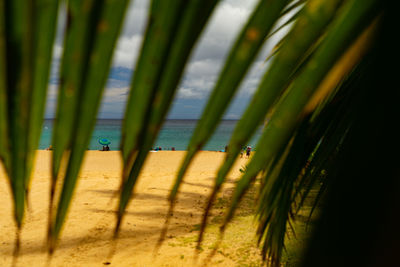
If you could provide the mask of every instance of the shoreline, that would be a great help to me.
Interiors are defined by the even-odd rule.
[[[149,150],[149,152],[186,152],[189,150],[167,150],[161,149],[163,150],[157,150],[159,151],[153,150]],[[110,150],[106,151],[100,150],[87,149],[86,151],[90,151],[107,152],[121,152],[121,150]],[[199,150],[199,152],[218,152],[227,153],[223,151],[212,150]],[[52,151],[52,149],[36,149],[36,151]],[[253,149],[252,151],[254,151]]]

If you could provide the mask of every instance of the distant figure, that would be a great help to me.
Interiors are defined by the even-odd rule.
[[[47,148],[45,149],[47,150],[53,150],[52,145],[51,145]]]
[[[98,140],[99,144],[102,145],[102,150],[99,151],[108,151],[110,150],[109,145],[112,143],[106,138],[102,138]]]
[[[228,146],[225,146],[225,152],[228,152]]]
[[[171,150],[174,151],[175,151],[175,147],[172,147]]]
[[[240,152],[240,158],[243,158],[243,148]]]
[[[251,146],[247,146],[246,151],[246,155],[248,159],[250,156],[251,150]]]
[[[160,152],[162,149],[161,147],[158,148]]]

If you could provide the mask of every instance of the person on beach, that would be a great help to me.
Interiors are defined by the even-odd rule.
[[[251,150],[251,146],[247,146],[246,151],[246,155],[248,159],[250,156]]]

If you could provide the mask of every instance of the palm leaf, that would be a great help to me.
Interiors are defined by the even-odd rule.
[[[0,158],[4,165],[6,172],[8,173],[10,168],[9,164],[9,153],[8,128],[8,118],[7,109],[8,111],[7,102],[7,79],[6,72],[7,74],[6,47],[5,20],[5,5],[4,1],[0,1]]]
[[[199,239],[201,241],[205,226],[209,210],[215,197],[222,185],[242,146],[249,140],[256,129],[265,117],[268,111],[291,79],[289,79],[297,66],[302,59],[305,52],[319,39],[322,32],[333,17],[341,1],[331,1],[323,3],[319,1],[309,1],[304,8],[292,30],[283,41],[281,51],[271,64],[251,102],[238,123],[232,135],[229,145],[229,151],[223,164],[218,172],[217,178],[212,192],[208,200],[207,207],[204,214]]]
[[[7,1],[4,6],[5,16],[6,51],[7,64],[6,68],[7,74],[7,87],[8,115],[10,143],[10,167],[9,172],[14,203],[14,215],[18,228],[21,228],[24,212],[26,182],[29,176],[27,172],[27,142],[28,124],[30,101],[30,96],[33,79],[33,24],[34,10],[33,1]]]
[[[265,184],[262,189],[257,214],[258,225],[257,230],[257,234],[259,237],[259,243],[263,241],[262,248],[262,253],[264,261],[267,257],[273,266],[280,266],[280,260],[284,243],[284,239],[287,224],[292,213],[291,208],[291,197],[293,185],[293,181],[296,177],[295,173],[302,158],[295,154],[304,146],[304,137],[301,133],[305,131],[299,130],[301,134],[297,134],[293,141],[293,144],[288,146],[287,151],[281,158],[282,163],[275,165],[271,177],[265,177]],[[296,167],[291,170],[288,166]]]
[[[316,171],[315,179],[309,179],[303,172],[304,168],[311,169],[315,167],[313,162],[309,163],[310,158],[314,158],[312,155],[317,146],[319,152],[325,143],[337,150],[339,140],[330,138],[329,129],[334,130],[337,134],[334,136],[343,138],[343,130],[345,133],[346,128],[337,126],[341,124],[347,126],[354,118],[348,114],[349,107],[353,107],[355,94],[347,94],[352,88],[350,82],[345,82],[325,104],[322,110],[317,110],[318,114],[310,114],[301,124],[296,131],[294,139],[289,146],[287,156],[283,157],[283,163],[279,164],[272,164],[274,168],[272,173],[265,176],[263,185],[260,189],[261,193],[256,215],[258,223],[257,234],[262,245],[262,253],[263,257],[268,258],[272,265],[279,266],[283,247],[284,247],[284,236],[287,231],[287,227],[295,218],[295,212],[301,209],[305,200],[309,196],[308,194],[313,187],[319,176],[319,171]],[[311,210],[313,211],[319,202],[321,197],[325,191],[328,182],[324,182],[322,186],[318,186],[319,190],[317,196],[314,200],[314,204]],[[331,158],[334,153],[331,148],[315,158]],[[300,189],[303,194],[299,205],[296,200]],[[332,176],[332,171],[328,170],[329,176]],[[322,143],[320,144],[321,137],[323,139]]]
[[[311,163],[306,169],[306,173],[301,180],[298,188],[305,189],[303,196],[297,209],[301,208],[304,201],[307,197],[309,191],[325,167],[326,157],[324,155],[335,154],[335,150],[339,149],[341,143],[354,119],[354,112],[348,111],[351,105],[355,107],[356,99],[355,84],[359,79],[359,74],[363,70],[357,65],[370,47],[377,28],[378,17],[371,24],[358,38],[334,66],[322,83],[316,93],[307,105],[306,110],[315,110],[313,113],[311,132],[315,143],[309,148],[314,150],[311,154]],[[303,186],[305,180],[309,180],[307,186]],[[299,193],[297,189],[294,198]],[[322,101],[323,97],[326,100]],[[335,89],[337,85],[338,89]]]
[[[154,142],[160,128],[170,106],[178,84],[182,75],[183,70],[194,44],[198,38],[217,2],[213,0],[204,1],[196,0],[188,3],[180,17],[180,22],[173,40],[174,44],[167,53],[169,53],[163,74],[160,81],[159,87],[154,97],[152,104],[148,122],[145,123],[142,132],[143,140],[140,144],[138,154],[130,170],[123,172],[129,174],[129,178],[123,181],[120,199],[117,224],[115,233],[118,233],[121,221],[126,207],[128,203],[141,168],[149,150]]]
[[[332,92],[315,112],[303,121],[296,132],[293,142],[289,145],[289,151],[286,156],[278,156],[285,159],[283,164],[271,164],[275,167],[271,174],[267,173],[261,190],[261,194],[257,211],[257,219],[258,223],[257,234],[262,245],[262,256],[268,258],[272,266],[279,266],[287,227],[295,219],[294,211],[301,209],[306,198],[310,198],[308,194],[318,180],[318,192],[313,201],[308,220],[310,220],[317,206],[325,195],[332,178],[336,176],[338,155],[356,114],[353,110],[359,108],[359,88],[353,84],[358,80],[359,68],[351,73],[348,79],[340,84],[339,88]],[[352,66],[358,61],[370,42],[369,36],[373,35],[375,22],[359,37],[343,56],[348,64]],[[302,175],[302,171],[306,167],[314,170],[313,179]],[[299,205],[295,204],[299,188],[304,191]],[[307,163],[310,158],[324,159],[319,164]],[[336,84],[343,80],[343,76],[334,76]],[[334,71],[337,65],[343,65],[342,59],[333,67]],[[350,68],[342,67],[342,75]],[[311,156],[317,145],[317,155]],[[309,180],[305,187],[304,180]],[[304,185],[298,186],[298,181]],[[350,58],[356,58],[355,62]]]
[[[58,11],[59,1],[45,0],[39,0],[35,1],[36,17],[34,41],[34,72],[31,96],[32,104],[29,113],[29,131],[27,143],[27,170],[28,176],[31,172],[34,155],[39,143],[43,119],[50,69],[53,45],[56,31],[56,24]]]
[[[74,123],[74,129],[69,131],[69,135],[55,137],[53,145],[57,147],[59,142],[64,150],[69,142],[71,150],[63,184],[57,207],[57,212],[49,229],[50,247],[50,253],[54,248],[55,244],[66,216],[78,176],[84,153],[89,143],[101,97],[111,63],[112,53],[119,33],[128,1],[109,0],[111,1],[96,2],[94,8],[89,8],[91,3],[85,2],[81,6],[81,1],[75,2],[71,1],[70,12],[78,12],[72,15],[70,33],[66,41],[66,51],[64,55],[65,64],[62,79],[66,87],[64,97],[69,97],[69,91],[72,85],[72,97],[77,99],[70,101],[76,103],[67,103],[67,107],[63,106],[65,102],[59,102],[60,108],[71,112],[71,117],[65,121]],[[78,68],[80,73],[75,72],[74,67]],[[71,123],[67,127],[72,127]],[[77,54],[81,56],[76,58]],[[59,114],[67,115],[59,112]]]
[[[131,85],[132,89],[130,93],[126,110],[125,118],[130,118],[123,121],[121,148],[124,164],[124,178],[128,175],[126,171],[132,167],[136,152],[143,138],[141,135],[146,126],[148,119],[150,110],[150,106],[153,100],[163,72],[167,60],[168,52],[173,42],[172,41],[176,32],[180,18],[185,7],[187,1],[173,1],[172,4],[165,1],[161,1],[153,0],[151,6],[148,24],[139,59],[136,66],[136,70]]]
[[[395,264],[397,256],[397,241],[399,236],[398,221],[399,208],[397,198],[399,193],[397,157],[393,157],[393,153],[397,153],[400,146],[399,141],[396,137],[399,133],[392,121],[399,116],[399,109],[396,103],[400,93],[392,86],[397,82],[396,70],[391,68],[389,63],[400,57],[393,39],[393,32],[397,18],[396,10],[392,2],[384,2],[377,9],[381,9],[382,5],[386,9],[377,43],[361,63],[364,67],[359,79],[355,85],[359,89],[358,102],[357,108],[351,109],[350,113],[356,113],[350,129],[337,157],[339,161],[335,168],[337,172],[329,187],[324,205],[301,265],[309,267],[320,266],[336,266],[344,262],[343,266],[390,266]],[[383,94],[380,88],[387,88]]]
[[[276,109],[271,119],[267,125],[257,146],[257,152],[248,166],[248,170],[239,181],[234,194],[231,205],[229,209],[223,225],[220,229],[223,231],[230,220],[237,205],[244,193],[259,171],[265,164],[271,160],[276,151],[286,144],[296,126],[302,119],[302,112],[309,99],[312,95],[326,74],[337,59],[349,45],[365,27],[366,21],[370,21],[379,11],[377,2],[372,0],[367,3],[364,1],[363,8],[359,8],[359,2],[356,0],[348,2],[333,24],[324,41],[307,64],[302,72],[294,81],[289,91],[277,105]],[[283,126],[281,122],[286,122]]]
[[[360,243],[367,237],[380,235],[373,218],[378,218],[390,226],[395,225],[384,218],[393,218],[393,214],[379,216],[398,202],[389,199],[398,188],[396,163],[390,156],[399,146],[393,126],[398,111],[395,101],[398,94],[393,90],[381,95],[376,88],[383,83],[387,85],[384,63],[388,62],[387,36],[367,59],[359,63],[369,48],[370,39],[383,5],[378,0],[278,1],[261,1],[238,37],[192,138],[187,153],[169,197],[170,209],[159,241],[160,245],[166,233],[171,212],[184,175],[194,156],[209,139],[264,41],[290,23],[295,24],[291,31],[282,41],[247,110],[233,133],[225,160],[220,169],[204,213],[199,239],[200,246],[210,209],[241,148],[268,114],[272,114],[257,146],[257,151],[237,185],[221,231],[222,235],[241,198],[260,172],[265,172],[261,180],[257,213],[259,242],[262,246],[262,254],[275,266],[279,266],[287,227],[291,224],[296,209],[300,209],[316,181],[322,182],[310,213],[325,200],[321,220],[304,261],[305,266],[321,266],[321,262],[334,266],[350,252],[346,243],[339,253],[330,246],[339,247],[344,237]],[[85,150],[88,145],[111,62],[112,53],[129,0],[71,1],[67,2],[67,25],[61,69],[57,115],[53,131],[53,152],[51,191],[49,210],[49,246],[52,253],[63,226],[78,177]],[[0,1],[0,157],[9,179],[14,205],[14,217],[18,228],[15,255],[19,249],[19,235],[23,220],[33,162],[42,125],[59,0]],[[132,82],[122,133],[121,149],[124,168],[122,178],[116,230],[117,234],[143,164],[168,112],[191,51],[219,0],[164,1],[153,0],[145,38]],[[280,17],[289,14],[304,4],[303,8],[271,32]],[[355,228],[358,218],[370,213],[373,219],[365,220],[364,232]],[[362,244],[354,253],[365,256],[366,246]],[[333,221],[341,232],[329,235]],[[59,194],[55,195],[57,181],[64,178]],[[394,243],[393,238],[379,243],[384,246]],[[376,122],[378,130],[370,127],[371,118]],[[373,179],[385,176],[383,183]],[[344,224],[336,219],[346,216]],[[381,50],[386,59],[377,57]],[[372,25],[360,36],[372,20]],[[366,230],[376,233],[365,235]],[[376,144],[366,143],[376,139]],[[321,177],[322,169],[327,175]]]
[[[232,48],[218,81],[203,112],[201,119],[197,125],[188,147],[188,151],[182,164],[169,197],[170,203],[170,210],[172,210],[175,198],[186,171],[194,156],[211,136],[240,83],[262,45],[265,38],[288,2],[284,0],[282,1],[260,1],[250,18],[247,24],[242,30],[235,44]]]
[[[90,21],[91,17],[90,10],[93,10],[94,1],[90,0],[85,3],[81,3],[81,1],[69,1],[67,7],[67,16],[66,29],[64,41],[64,47],[60,73],[60,79],[57,110],[53,130],[53,155],[52,172],[53,180],[56,180],[58,175],[62,157],[67,149],[70,149],[78,102],[81,92],[80,88],[82,85],[87,69],[87,63],[89,55],[89,50],[93,44],[93,37],[90,32],[94,30],[92,25],[90,29]],[[93,20],[97,19],[93,16]]]
[[[279,17],[280,13],[288,1],[277,1],[265,2],[261,0],[247,24],[243,29],[231,51],[225,64],[224,68],[205,108],[202,116],[193,134],[188,147],[188,151],[180,170],[170,197],[171,200],[174,199],[181,181],[192,159],[197,152],[211,136],[229,103],[245,74],[260,48],[265,38],[276,21]]]
[[[266,38],[267,39],[271,38],[271,37],[281,31],[281,30],[297,20],[298,17],[301,12],[301,9],[300,9],[290,16],[290,18],[286,20],[286,21],[282,23],[275,29],[270,33],[269,34]],[[305,2],[307,1],[299,1],[294,4],[290,6],[282,12],[281,16],[283,16],[291,12],[296,8],[300,8],[301,5],[305,5]]]
[[[84,3],[80,3],[80,1],[69,1],[67,7],[67,19],[63,54],[60,72],[60,79],[57,110],[52,135],[53,152],[52,159],[52,176],[49,207],[49,238],[53,235],[52,230],[54,222],[53,213],[53,205],[55,194],[55,186],[60,175],[60,167],[63,156],[67,157],[66,151],[71,149],[71,144],[73,136],[73,127],[75,123],[76,111],[80,95],[82,80],[85,76],[86,64],[91,40],[87,37],[89,34],[89,27],[90,11],[94,2],[90,1],[86,2],[87,8],[83,8]],[[69,159],[65,158],[66,162]]]
[[[1,147],[0,156],[3,162],[10,181],[13,196],[15,221],[20,230],[23,221],[25,205],[29,188],[29,180],[36,148],[38,144],[42,125],[52,48],[56,26],[53,21],[57,19],[58,1],[38,1],[1,1],[0,28],[1,40],[0,47],[2,58],[0,65],[0,77],[1,83],[0,88],[1,100],[0,117]],[[19,252],[19,233],[16,240],[15,255]]]

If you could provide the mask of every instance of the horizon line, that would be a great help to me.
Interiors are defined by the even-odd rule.
[[[164,120],[200,120],[200,118],[167,118]],[[102,119],[103,120],[122,120],[125,118],[96,118],[96,120]],[[220,120],[231,121],[236,121],[240,119],[231,119],[227,118],[223,118]],[[46,120],[53,120],[57,118],[52,117],[54,118],[43,118]]]

